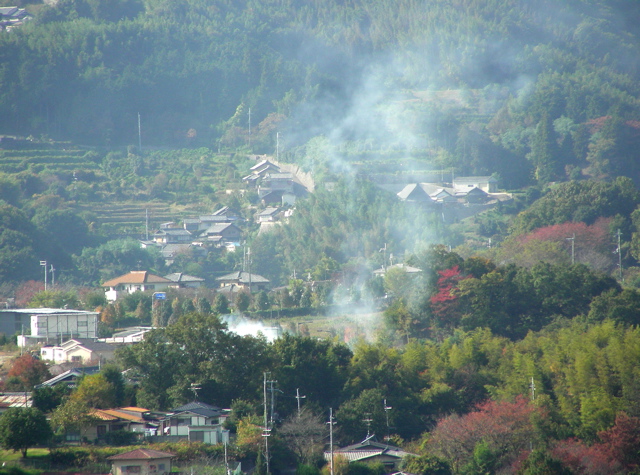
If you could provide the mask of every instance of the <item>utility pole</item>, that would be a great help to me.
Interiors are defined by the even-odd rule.
[[[271,430],[268,425],[267,412],[267,372],[263,372],[264,377],[263,382],[263,395],[264,417],[264,426],[262,435],[265,441],[265,457],[266,469],[267,475],[270,473],[269,450],[268,439],[270,435]]]
[[[248,247],[247,252],[248,275],[249,279],[249,293],[252,294],[252,283],[251,264],[251,254],[250,247]]]
[[[622,269],[621,248],[621,232],[619,228],[617,231],[617,246],[618,260],[619,274],[619,278],[621,282],[624,282]]]
[[[270,385],[271,399],[270,422],[271,429],[274,425],[274,409],[275,403],[274,396],[275,398],[274,391],[275,391],[274,387],[274,383],[278,382],[274,380],[270,380],[272,381],[269,381]]]
[[[530,393],[532,403],[534,400],[535,402],[535,386],[534,379],[535,378],[531,377],[530,388]]]
[[[138,129],[139,147],[139,152],[140,156],[142,154],[141,135],[141,117],[139,111],[138,114]]]
[[[387,433],[386,437],[386,441],[389,442],[390,438],[389,421],[389,416],[388,412],[393,408],[387,405],[387,401],[385,398],[383,407],[385,412],[386,418]]]
[[[328,422],[330,429],[330,475],[334,475],[334,461],[333,440],[333,426],[335,423],[333,420],[332,408],[330,408],[329,420]]]
[[[383,252],[383,264],[382,266],[383,270],[386,269],[386,259],[387,243],[385,243],[383,248],[380,249],[379,252]]]
[[[571,262],[573,266],[575,263],[575,232],[574,234],[573,232],[572,237],[565,239],[571,241]]]
[[[302,396],[300,396],[299,392],[299,388],[297,388],[296,391],[297,406],[298,412],[297,411],[298,419],[300,418],[301,410],[301,405],[300,400],[306,398],[306,395]]]
[[[55,288],[55,269],[52,263],[50,266],[50,271],[52,275],[52,287]]]
[[[279,161],[279,132],[277,132],[276,137],[276,161]]]
[[[251,141],[252,137],[251,136],[251,109],[249,106],[248,111],[248,129],[249,146],[251,150]]]
[[[44,268],[44,287],[45,293],[47,290],[47,275],[48,273],[47,262],[45,259],[44,261],[40,261],[40,265]]]
[[[371,424],[373,421],[370,413],[366,413],[365,415],[365,419],[363,419],[363,422],[366,424],[367,428],[367,434],[365,439],[368,439],[371,435],[370,431],[371,425]]]

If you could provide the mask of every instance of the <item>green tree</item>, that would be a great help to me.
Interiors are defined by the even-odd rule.
[[[39,410],[35,408],[9,408],[0,417],[0,444],[3,448],[21,452],[23,459],[27,457],[27,449],[35,445],[46,443],[50,439],[52,434],[50,426],[44,414]]]
[[[255,301],[256,308],[261,311],[264,311],[269,309],[271,305],[268,295],[265,291],[260,291],[257,295]]]
[[[33,406],[45,413],[48,413],[52,411],[62,404],[63,400],[68,396],[71,391],[72,390],[65,385],[58,384],[54,386],[46,386],[35,388],[32,392],[32,402]]]
[[[249,308],[251,304],[251,295],[247,292],[241,292],[237,294],[235,301],[235,306],[238,311],[242,313],[246,312]]]
[[[546,184],[551,181],[555,181],[559,177],[562,166],[559,156],[559,149],[556,134],[549,116],[545,113],[538,124],[534,137],[532,138],[531,151],[529,158],[535,166],[535,176],[539,184]]]
[[[216,314],[221,315],[229,314],[230,312],[229,305],[229,301],[225,295],[218,293],[215,298],[212,309]]]
[[[420,456],[411,456],[407,457],[403,460],[402,467],[402,471],[418,475],[451,475],[451,469],[448,463],[444,460],[432,455],[424,455]]]
[[[116,380],[110,369],[109,371],[91,375],[87,375],[82,378],[77,388],[71,395],[71,399],[82,401],[90,408],[107,409],[115,407],[117,399],[117,387],[107,379],[107,374],[112,380]]]

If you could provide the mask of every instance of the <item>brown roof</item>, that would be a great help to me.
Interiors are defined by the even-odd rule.
[[[155,459],[166,458],[176,456],[173,454],[150,449],[146,449],[142,448],[112,456],[106,458],[109,460],[136,460]]]
[[[139,412],[141,413],[150,412],[149,409],[138,407],[133,407],[130,406],[126,407],[122,407],[118,409],[134,412]]]
[[[147,271],[133,271],[126,274],[103,283],[102,285],[110,287],[122,284],[154,283],[170,283],[171,281],[160,276],[152,274]]]
[[[97,409],[93,409],[88,413],[92,416],[100,420],[107,421],[115,421],[119,419],[120,418],[103,410]]]
[[[128,414],[125,412],[115,409],[101,410],[105,413],[120,419],[136,422],[142,422],[145,420],[141,416],[137,415]]]

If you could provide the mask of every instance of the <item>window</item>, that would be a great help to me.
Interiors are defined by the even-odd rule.
[[[192,431],[190,434],[190,441],[195,442],[204,442],[204,431]]]
[[[158,467],[159,472],[164,472],[165,470],[165,464],[159,464]]]
[[[155,285],[147,285],[146,288],[148,290],[153,290],[155,289]]]
[[[82,361],[82,357],[80,356],[72,356],[71,361],[74,363],[81,363]]]
[[[123,466],[122,469],[122,473],[126,473],[131,474],[140,473],[141,471],[141,467],[139,466]]]
[[[77,324],[78,327],[86,327],[88,326],[88,322],[86,321],[78,321]]]
[[[66,440],[66,441],[71,442],[80,441],[81,437],[80,436],[80,432],[78,431],[68,431],[65,436]]]

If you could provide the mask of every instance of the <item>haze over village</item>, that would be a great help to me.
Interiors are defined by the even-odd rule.
[[[632,474],[640,471],[640,328],[640,4],[622,0],[373,0],[367,1],[225,0],[0,0],[0,475],[81,474],[158,475],[171,473],[222,475]]]

